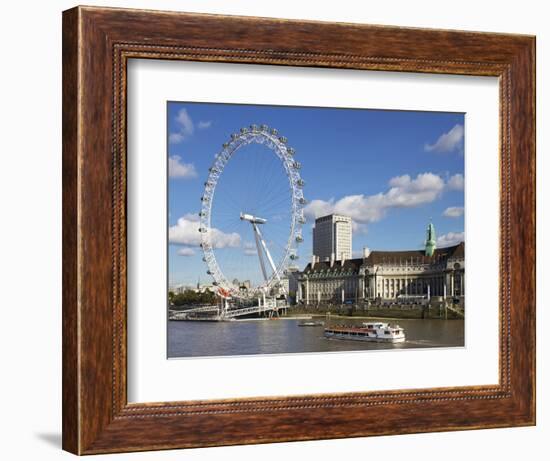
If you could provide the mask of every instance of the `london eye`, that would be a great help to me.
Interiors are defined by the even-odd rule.
[[[232,134],[216,155],[204,185],[204,190],[201,200],[200,222],[201,244],[203,259],[219,295],[226,298],[252,298],[260,294],[272,296],[287,295],[288,285],[283,282],[297,269],[299,244],[303,241],[302,227],[305,223],[304,208],[306,202],[303,192],[304,182],[300,175],[301,164],[296,160],[295,150],[289,146],[286,138],[278,133],[277,129],[261,125],[252,125]]]

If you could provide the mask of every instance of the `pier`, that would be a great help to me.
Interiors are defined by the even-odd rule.
[[[169,320],[192,320],[215,321],[228,321],[240,317],[257,314],[267,314],[268,317],[278,316],[281,312],[286,312],[288,308],[288,304],[279,304],[274,300],[267,300],[262,303],[259,301],[258,305],[245,307],[235,307],[228,304],[204,306],[182,310],[169,310]]]

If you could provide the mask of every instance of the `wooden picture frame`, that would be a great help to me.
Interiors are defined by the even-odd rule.
[[[535,424],[535,37],[527,36],[272,19],[86,7],[79,7],[63,12],[63,449],[78,454],[85,454],[301,440],[531,425]],[[126,390],[126,77],[126,62],[133,58],[226,62],[465,75],[497,76],[500,83],[500,310],[499,385],[280,397],[128,404]]]

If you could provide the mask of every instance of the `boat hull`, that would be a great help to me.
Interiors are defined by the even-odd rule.
[[[390,338],[371,336],[362,336],[350,334],[342,333],[329,333],[325,332],[325,337],[328,339],[332,339],[345,340],[367,342],[390,343],[400,343],[405,342],[406,339],[405,336],[395,337]]]

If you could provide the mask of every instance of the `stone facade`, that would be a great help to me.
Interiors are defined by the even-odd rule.
[[[359,275],[363,259],[351,259],[351,260],[328,262],[319,262],[307,265],[304,271],[299,274],[298,279],[298,290],[297,301],[307,304],[312,304],[332,302],[337,302],[341,303],[352,300],[358,299],[362,298],[363,288],[362,278]]]
[[[382,302],[386,301],[405,302],[428,300],[432,297],[452,298],[464,303],[464,242],[453,246],[434,250],[431,256],[427,255],[425,250],[395,251],[372,251],[367,257],[363,258],[326,262],[315,262],[308,264],[298,277],[298,292],[297,301],[304,304],[360,302]]]

